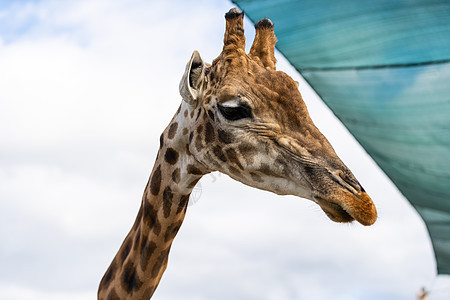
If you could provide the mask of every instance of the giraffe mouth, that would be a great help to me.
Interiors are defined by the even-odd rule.
[[[336,222],[347,223],[351,222],[355,220],[365,226],[373,225],[377,219],[377,211],[374,204],[366,192],[362,192],[357,195],[350,194],[346,195],[341,195],[338,197],[333,197],[329,200],[319,196],[312,197],[316,203],[317,203],[331,220]]]
[[[323,198],[319,197],[315,197],[316,202],[330,219],[335,222],[346,223],[348,223],[354,221],[355,219],[350,213],[345,210],[345,208],[336,203],[331,202]]]

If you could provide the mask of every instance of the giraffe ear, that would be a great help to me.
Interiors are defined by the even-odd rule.
[[[198,51],[194,51],[189,62],[188,63],[184,74],[179,87],[180,93],[184,101],[195,107],[196,107],[203,95],[203,85],[205,78],[205,70],[206,66],[199,54]]]

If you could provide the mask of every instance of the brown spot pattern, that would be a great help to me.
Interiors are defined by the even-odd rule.
[[[226,162],[227,160],[220,146],[215,146],[213,149],[214,155],[215,153],[216,157],[218,157],[221,161]]]
[[[241,173],[240,174],[239,170],[232,166],[228,166],[230,167],[228,168],[230,172],[236,176],[240,177]]]
[[[188,200],[189,202],[189,196],[191,195],[184,195],[182,196],[181,197],[177,209],[176,213],[179,214],[179,213],[187,208]]]
[[[160,150],[163,146],[164,142],[164,134],[163,132],[160,136]]]
[[[218,132],[218,137],[219,141],[223,143],[228,144],[232,142],[232,138],[230,134],[227,132],[223,130],[219,129]]]
[[[147,201],[144,206],[143,220],[147,225],[150,229],[152,229],[155,235],[159,235],[161,231],[161,225],[158,219],[157,212],[158,211],[154,208],[152,204]]]
[[[175,183],[179,183],[180,179],[180,168],[176,168],[173,172],[172,175],[172,179]]]
[[[196,136],[195,145],[195,146],[197,150],[198,151],[200,152],[203,147],[202,142],[200,136]]]
[[[192,155],[189,148],[189,144],[186,144],[186,153],[189,157],[190,156]]]
[[[214,121],[215,121],[215,116],[213,112],[211,111],[213,110],[208,110],[208,114],[211,120]]]
[[[163,209],[164,217],[167,218],[169,217],[171,209],[172,204],[173,194],[170,187],[168,187],[170,186],[166,187],[163,193]]]
[[[139,226],[135,234],[134,242],[133,247],[134,248],[138,247],[140,241],[141,235],[141,230],[140,226]]]
[[[202,175],[202,174],[201,170],[194,166],[195,165],[189,164],[187,167],[187,172],[191,174],[198,175]]]
[[[214,139],[214,129],[210,122],[207,122],[205,126],[205,141],[207,144],[212,142]]]
[[[138,212],[138,214],[135,221],[133,228],[133,230],[136,230],[139,226],[140,228],[140,224],[142,217],[143,206],[141,203],[141,206]],[[145,191],[144,190],[143,200],[144,202],[147,198],[147,187]],[[147,184],[148,186],[148,183]]]
[[[170,250],[170,245],[167,249],[162,251],[160,255],[157,259],[152,269],[151,276],[152,278],[156,278],[158,275],[160,271],[162,266],[168,255]]]
[[[198,179],[195,179],[191,182],[189,183],[187,187],[189,188],[193,188],[198,182],[200,179],[201,178],[196,178]]]
[[[198,134],[202,134],[203,129],[203,125],[201,124],[197,127],[196,131]]]
[[[250,175],[253,180],[257,182],[264,182],[264,181],[260,175],[256,174],[257,173],[250,172]]]
[[[136,268],[131,261],[127,264],[126,264],[123,270],[122,276],[121,281],[122,279],[122,286],[127,293],[131,293],[133,290],[137,290],[141,287],[143,283],[140,279],[137,273]]]
[[[167,242],[175,238],[176,235],[182,224],[182,220],[179,221],[174,223],[169,226],[166,231],[165,236],[165,242]]]
[[[178,127],[178,123],[176,122],[172,124],[171,125],[169,128],[168,137],[169,139],[173,139],[177,131]]]
[[[157,195],[159,194],[161,182],[161,168],[159,164],[158,166],[153,174],[151,178],[150,185],[150,190],[152,194],[156,196]]]
[[[142,244],[140,262],[141,268],[144,272],[147,265],[150,258],[154,252],[156,250],[157,246],[153,241],[149,240],[148,241],[144,241]]]
[[[179,153],[174,149],[169,147],[169,148],[166,149],[165,155],[164,157],[166,162],[167,162],[172,165],[173,165],[177,162],[179,157]]]
[[[132,243],[132,239],[129,237],[127,237],[123,244],[123,247],[121,252],[120,255],[122,263],[122,264],[124,263],[131,249]]]
[[[116,273],[116,268],[114,262],[109,266],[109,267],[102,280],[101,285],[102,286],[106,288],[107,287],[108,287],[114,277],[115,271]]]
[[[244,169],[237,156],[237,154],[235,150],[231,148],[229,149],[227,149],[226,152],[228,158],[232,163],[236,164],[239,168],[243,170]]]

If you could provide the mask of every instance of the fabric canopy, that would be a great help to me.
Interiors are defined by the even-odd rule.
[[[360,0],[356,1],[330,0],[235,0],[237,4],[253,22],[268,16],[275,24],[275,32],[278,39],[277,48],[303,76],[389,177],[420,214],[425,222],[433,244],[439,274],[450,274],[450,1],[446,0]]]

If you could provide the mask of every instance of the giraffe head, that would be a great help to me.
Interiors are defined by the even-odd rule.
[[[245,53],[245,38],[243,28],[243,14],[237,9],[231,9],[226,15],[226,28],[223,50],[211,65],[204,63],[197,51],[193,53],[180,84],[180,92],[183,98],[184,115],[186,119],[183,124],[190,131],[185,141],[187,151],[207,172],[220,171],[245,184],[282,195],[294,195],[309,199],[317,203],[331,220],[338,222],[349,222],[356,220],[364,225],[371,225],[376,221],[377,213],[374,204],[352,173],[339,158],[328,141],[315,126],[312,121],[296,84],[291,77],[275,68],[274,50],[276,39],[271,21],[265,18],[256,24],[256,35],[249,54]]]

